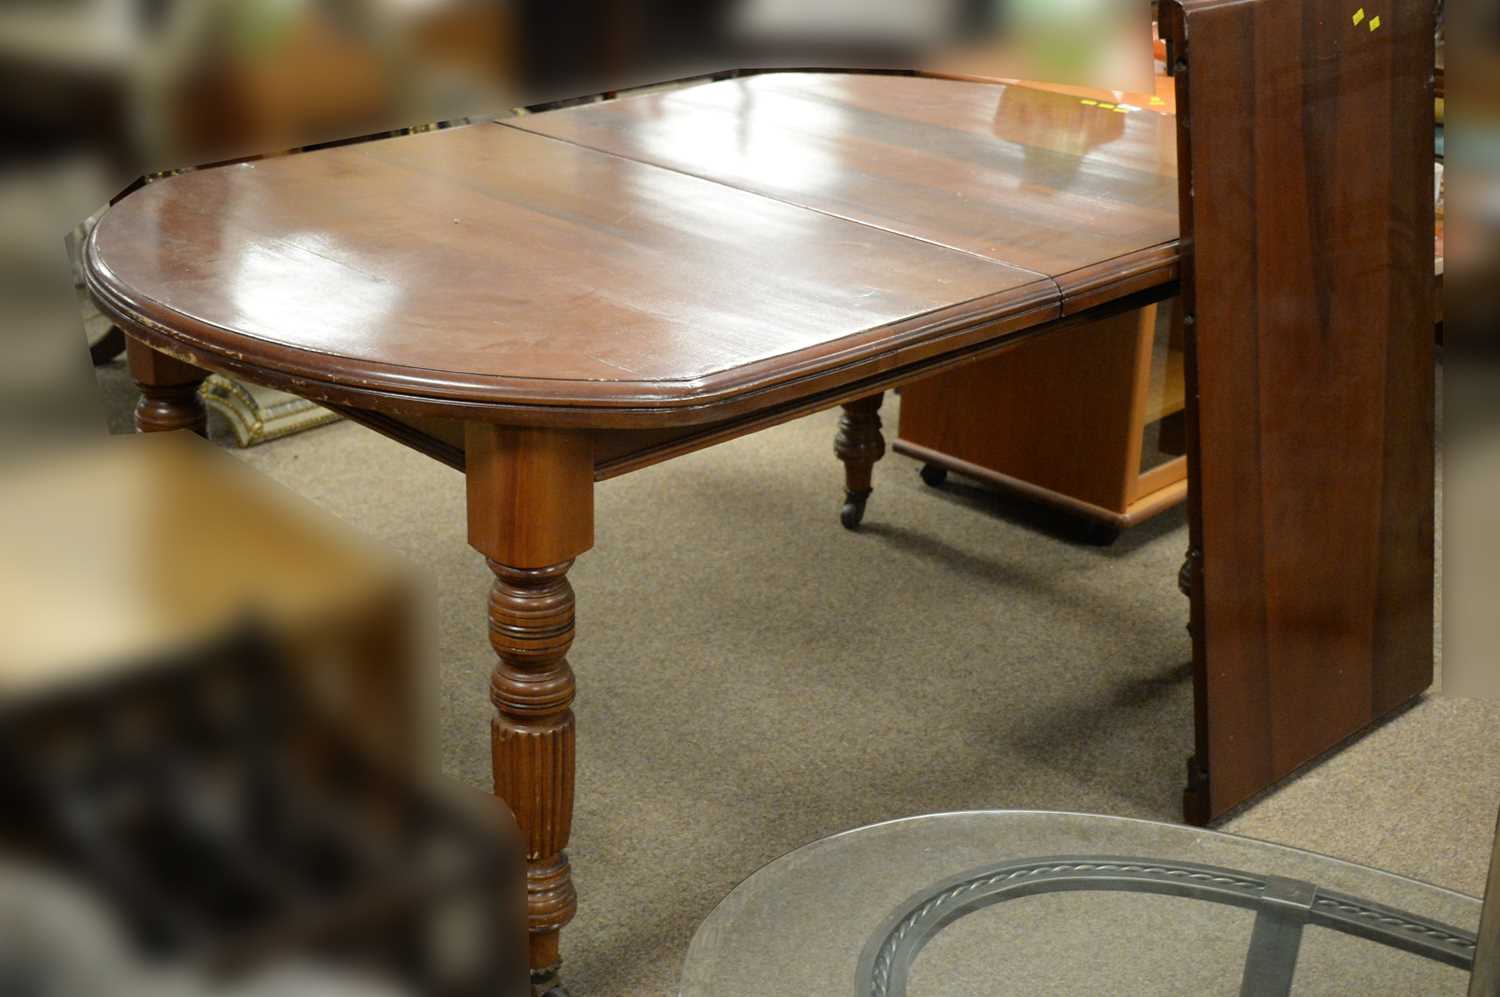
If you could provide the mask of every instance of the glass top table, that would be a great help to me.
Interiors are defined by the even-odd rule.
[[[860,828],[811,843],[765,866],[730,893],[699,928],[687,953],[680,991],[682,997],[785,995],[880,997],[971,997],[1012,994],[1454,994],[1465,994],[1481,907],[1480,900],[1397,875],[1292,848],[1190,827],[1124,818],[1050,812],[986,811],[919,816]]]

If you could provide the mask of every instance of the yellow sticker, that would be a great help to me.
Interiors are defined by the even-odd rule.
[[[1353,25],[1357,26],[1365,19],[1365,12],[1363,8],[1359,8],[1353,15],[1352,19]]]
[[[1086,99],[1081,99],[1080,103],[1086,105],[1095,106],[1099,103],[1093,99]]]
[[[1149,100],[1150,105],[1163,105],[1165,102],[1161,97],[1157,96],[1152,96]]]
[[[1369,25],[1369,30],[1372,32],[1378,29],[1381,24],[1381,18],[1377,15],[1370,20]]]
[[[1097,106],[1104,109],[1112,109],[1115,105],[1112,103],[1104,102],[1100,102]]]
[[[1117,106],[1112,109],[1118,113],[1128,113],[1128,109],[1124,107],[1119,107]]]

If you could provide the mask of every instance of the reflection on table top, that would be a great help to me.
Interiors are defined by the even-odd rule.
[[[1097,100],[1021,86],[896,76],[845,74],[769,74],[662,92],[516,119],[518,127],[688,173],[1054,276],[1177,238],[1176,138],[1172,118],[1101,107]]]
[[[808,383],[863,362],[892,367],[956,330],[1007,322],[1016,329],[1058,316],[1073,285],[1109,288],[1121,272],[1158,284],[1175,276],[1175,188],[1169,119],[1086,106],[1073,96],[1001,85],[892,76],[774,74],[516,119],[195,172],[152,184],[112,208],[98,227],[86,259],[91,287],[114,314],[186,355],[367,395],[375,391],[447,405],[499,404],[699,410],[685,421],[725,414],[704,409],[794,378]]]

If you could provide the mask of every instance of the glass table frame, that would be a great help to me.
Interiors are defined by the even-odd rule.
[[[798,975],[798,993],[902,997],[919,954],[943,929],[976,912],[1025,897],[1082,892],[1155,894],[1233,907],[1254,913],[1238,993],[1254,996],[1291,994],[1305,927],[1319,927],[1466,971],[1473,966],[1480,900],[1384,871],[1298,849],[1204,829],[1128,818],[1046,811],[970,811],[925,815],[869,825],[816,841],[771,862],[737,886],[703,923],[688,950],[680,993],[685,997],[728,992],[750,995],[785,991],[788,971]],[[995,861],[974,862],[988,851]]]

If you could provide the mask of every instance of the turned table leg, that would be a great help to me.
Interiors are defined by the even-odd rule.
[[[861,524],[867,501],[872,491],[872,467],[885,454],[885,442],[881,432],[881,422],[878,412],[883,400],[883,392],[845,403],[834,445],[835,453],[845,466],[846,494],[841,513],[843,527],[853,530]]]
[[[527,890],[532,970],[554,974],[560,960],[558,948],[559,931],[576,913],[577,901],[565,848],[570,834],[573,805],[575,725],[571,707],[576,686],[566,655],[574,634],[574,596],[565,575],[571,561],[536,569],[515,568],[490,560],[489,565],[496,577],[489,599],[490,641],[499,658],[490,681],[490,697],[498,712],[491,725],[494,792],[513,807],[527,845]]]
[[[142,394],[134,410],[134,420],[137,431],[144,433],[187,429],[201,436],[207,436],[206,410],[197,395],[198,388],[207,376],[207,372],[152,349],[140,341],[127,337],[126,344],[128,366],[132,377]]]
[[[495,578],[488,601],[489,637],[498,658],[490,683],[490,697],[497,711],[491,727],[494,792],[512,808],[526,843],[529,950],[534,991],[559,991],[560,931],[576,913],[577,901],[566,853],[573,811],[575,725],[571,707],[576,683],[566,657],[574,635],[574,596],[566,574],[575,556],[592,547],[592,448],[586,434],[475,423],[466,429],[469,542],[484,555]]]

